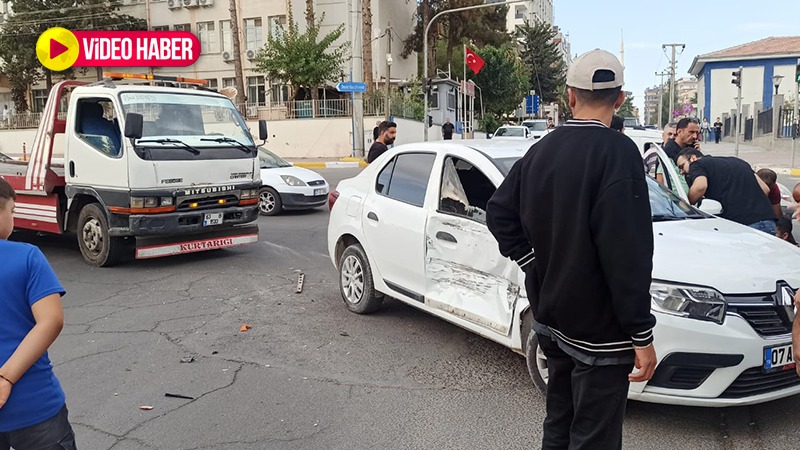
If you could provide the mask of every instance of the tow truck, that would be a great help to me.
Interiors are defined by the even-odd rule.
[[[29,161],[7,160],[0,162],[0,173],[17,191],[14,227],[45,233],[75,233],[80,251],[86,262],[95,266],[112,266],[132,251],[137,260],[252,244],[258,241],[258,226],[251,223],[258,218],[258,191],[261,185],[257,148],[245,121],[229,97],[205,88],[205,80],[142,74],[105,73],[103,80],[93,83],[69,80],[56,83],[51,90],[33,144]],[[259,137],[266,141],[266,121],[259,122]]]

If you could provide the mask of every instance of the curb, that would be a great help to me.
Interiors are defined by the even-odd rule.
[[[325,169],[348,168],[362,168],[367,167],[368,164],[364,160],[357,158],[343,158],[338,161],[314,162],[293,162],[293,166],[309,169]]]

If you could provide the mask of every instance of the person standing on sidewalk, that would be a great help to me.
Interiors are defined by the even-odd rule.
[[[14,227],[13,213],[16,195],[10,184],[0,176],[0,257],[5,263],[0,275],[0,449],[6,450],[12,447],[17,450],[40,449],[75,449],[75,437],[69,422],[64,392],[53,371],[47,351],[62,330],[64,321],[61,299],[65,292],[54,272],[39,249],[29,244],[7,241]]]
[[[719,145],[722,135],[722,129],[723,125],[721,121],[720,117],[717,117],[715,123],[713,124],[715,135],[715,143]]]
[[[450,118],[448,117],[447,117],[445,122],[442,126],[442,131],[443,139],[446,140],[452,140],[453,132],[454,134],[455,127],[451,122]]]
[[[394,143],[396,136],[396,131],[397,125],[393,122],[382,121],[379,126],[379,135],[368,151],[367,163],[371,163],[377,158],[388,150],[388,146]]]
[[[748,163],[736,157],[719,157],[705,156],[698,150],[689,148],[683,150],[678,157],[677,162],[682,174],[688,175],[690,188],[688,194],[688,199],[691,204],[695,204],[704,197],[718,201],[722,206],[723,210],[720,217],[745,225],[772,235],[776,234],[776,217],[768,198],[769,188],[753,171]]]
[[[641,156],[635,143],[628,137],[609,128],[615,110],[624,102],[622,65],[612,53],[597,49],[579,56],[567,71],[568,99],[574,118],[547,134],[518,161],[487,204],[487,226],[499,244],[501,254],[517,262],[525,273],[525,284],[534,316],[531,346],[537,343],[548,359],[547,409],[542,449],[621,449],[622,427],[630,382],[645,382],[652,377],[656,362],[652,330],[656,321],[650,310],[650,286],[652,274],[653,236],[649,198]]]

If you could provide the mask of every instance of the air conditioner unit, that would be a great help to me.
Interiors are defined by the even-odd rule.
[[[208,7],[213,6],[214,3],[213,0],[199,0],[199,5],[203,7]]]
[[[249,60],[254,60],[256,57],[256,51],[251,49],[246,51],[246,58]]]
[[[222,58],[224,62],[232,61],[233,59],[232,53],[228,51],[224,51],[223,53],[222,51]]]
[[[167,7],[170,9],[174,9],[181,8],[181,1],[183,0],[168,0],[167,3]]]
[[[246,114],[248,118],[256,117],[258,114],[257,108],[255,107],[247,107],[246,110]]]
[[[183,7],[187,8],[191,8],[198,7],[199,5],[199,1],[197,0],[182,0],[182,3]]]

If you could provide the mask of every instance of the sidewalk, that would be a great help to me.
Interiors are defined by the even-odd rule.
[[[800,143],[797,145],[795,167],[791,168],[792,158],[791,150],[771,150],[751,145],[740,143],[739,150],[739,157],[752,165],[755,171],[762,168],[769,168],[782,175],[800,176]],[[720,156],[735,156],[735,144],[730,142],[722,142],[718,144],[703,142],[700,149],[705,155]]]
[[[286,160],[295,166],[310,169],[322,169],[345,168],[363,168],[368,165],[364,159],[351,157],[345,157],[343,158],[286,158]]]

